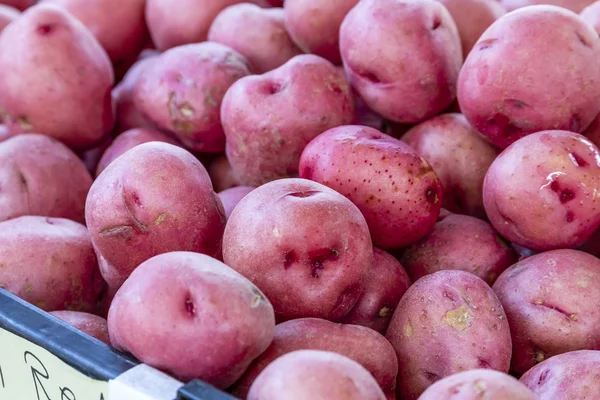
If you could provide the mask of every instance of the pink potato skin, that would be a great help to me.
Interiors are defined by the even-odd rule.
[[[579,133],[589,125],[600,110],[600,64],[596,62],[600,55],[600,40],[597,33],[575,14],[565,9],[551,6],[532,6],[510,13],[493,23],[483,34],[466,60],[459,77],[458,86],[458,98],[461,110],[473,127],[485,136],[498,148],[505,148],[520,138],[532,133],[547,130],[566,130]],[[562,68],[555,68],[548,59],[561,60]]]
[[[273,339],[275,324],[273,308],[261,291],[243,277],[222,263],[205,255],[187,252],[174,252],[157,256],[145,262],[136,269],[117,293],[110,307],[108,323],[111,342],[118,349],[129,351],[141,361],[156,368],[168,371],[185,382],[197,378],[220,388],[227,388],[240,377],[253,359],[267,349]]]
[[[23,134],[11,138],[0,143],[0,212],[0,221],[27,215],[37,215],[69,219],[82,223],[84,222],[84,210],[86,198],[92,183],[92,179],[84,164],[77,155],[60,142],[47,136],[34,134]]]
[[[184,149],[165,143],[152,142],[138,145],[111,163],[93,183],[86,202],[86,222],[96,250],[106,261],[107,268],[101,272],[112,288],[119,287],[139,264],[156,255],[173,251],[192,251],[219,257],[221,252],[221,240],[225,223],[225,217],[222,204],[212,189],[208,173],[196,158]]]
[[[255,187],[241,186],[237,186],[225,190],[218,193],[220,199],[223,205],[227,219],[230,216],[233,210],[242,199],[248,194],[255,189]]]
[[[570,351],[587,349],[600,351],[600,333],[597,328],[600,323],[600,311],[596,305],[600,300],[600,260],[588,254],[574,250],[554,250],[529,257],[519,262],[504,272],[498,279],[493,287],[505,310],[511,329],[513,340],[513,354],[511,370],[515,376],[519,376],[540,362],[550,357]]]
[[[302,151],[310,141],[321,133],[331,128],[350,123],[354,116],[354,103],[350,87],[346,79],[334,65],[319,57],[312,55],[298,55],[279,68],[259,76],[251,76],[241,79],[232,86],[225,96],[221,110],[222,121],[227,139],[226,153],[235,174],[243,185],[258,186],[276,179],[298,176],[298,164]]]
[[[365,326],[380,333],[385,334],[398,303],[411,284],[410,277],[400,263],[390,254],[378,248],[374,248],[374,256],[373,267],[367,276],[363,292],[353,309],[343,318],[343,323]]]
[[[526,248],[538,251],[543,251],[562,248],[574,248],[584,243],[600,227],[600,202],[596,195],[600,188],[600,154],[597,147],[580,134],[563,131],[542,131],[528,136],[516,142],[508,148],[494,161],[485,178],[483,190],[484,203],[488,217],[495,228],[506,239]]]
[[[471,215],[483,219],[487,218],[485,211],[482,192],[485,175],[492,163],[500,152],[479,135],[469,124],[462,114],[452,113],[437,116],[410,129],[402,138],[432,165],[444,188],[444,199],[443,206],[453,212]]]
[[[371,128],[359,126],[342,126],[325,132],[313,140],[305,149],[300,160],[300,177],[313,180],[332,188],[347,197],[360,209],[368,223],[374,244],[385,249],[393,249],[407,246],[419,240],[432,230],[440,211],[443,199],[443,190],[440,182],[430,165],[412,148],[405,143]]]
[[[593,28],[596,32],[600,34],[600,3],[594,1],[588,6],[583,9],[580,14],[581,19]]]
[[[508,11],[513,11],[519,8],[535,5],[551,5],[560,7],[565,8],[574,12],[577,13],[581,12],[585,7],[595,2],[595,0],[499,0],[500,4]]]
[[[600,147],[600,114],[599,114],[582,134],[585,136],[593,143],[598,147]]]
[[[588,350],[570,352],[555,356],[533,367],[522,376],[520,381],[537,395],[539,400],[550,400],[595,399],[598,394],[598,384],[600,373],[600,351]]]
[[[10,23],[12,22],[20,16],[20,11],[15,8],[7,6],[0,4],[0,32]]]
[[[304,52],[318,55],[337,65],[342,63],[339,45],[339,33],[343,20],[350,10],[357,4],[359,0],[330,0],[326,1],[316,0],[288,0],[284,2],[285,21],[286,25],[294,41]]]
[[[175,139],[164,133],[156,130],[140,128],[134,128],[121,134],[107,147],[97,165],[95,176],[99,176],[104,169],[117,158],[134,147],[141,144],[151,142],[162,142],[181,147],[180,143]]]
[[[257,379],[250,391],[247,400],[277,400],[282,399],[291,400],[314,399],[343,400],[385,400],[384,394],[373,378],[364,367],[348,358],[335,353],[310,350],[301,350],[286,355],[274,361]]]
[[[279,67],[295,56],[303,53],[291,39],[286,29],[283,9],[279,8],[264,9],[254,4],[248,3],[240,3],[226,8],[214,19],[208,34],[208,40],[226,45],[246,57],[255,73],[261,74]]]
[[[445,378],[429,387],[419,398],[419,400],[479,400],[483,399],[488,400],[541,400],[534,394],[527,387],[511,376],[497,371],[486,369],[477,369],[459,373]]]
[[[40,4],[25,11],[22,16],[5,28],[0,36],[0,102],[1,118],[11,134],[32,132],[45,134],[54,137],[74,149],[85,149],[97,144],[112,131],[114,119],[110,94],[114,79],[110,61],[105,52],[92,35],[79,21],[57,6]],[[36,71],[28,75],[28,79],[20,79],[25,71]]]
[[[445,270],[424,277],[413,284],[401,299],[388,329],[386,336],[395,349],[399,363],[399,371],[397,387],[397,398],[403,400],[416,400],[429,386],[443,378],[465,370],[482,368],[508,372],[511,358],[511,338],[506,316],[498,299],[489,286],[478,277],[465,271]]]
[[[141,112],[161,129],[171,132],[191,150],[201,152],[221,152],[225,150],[225,138],[220,118],[220,107],[224,94],[234,82],[250,73],[249,65],[245,57],[225,46],[217,43],[205,42],[176,47],[160,55],[148,68],[143,71],[134,88],[134,104]]]
[[[507,242],[499,236],[489,223],[476,218],[463,215],[454,214],[448,216],[436,224],[432,233],[417,243],[405,249],[402,256],[401,261],[413,281],[417,280],[428,274],[443,270],[461,270],[472,273],[492,285],[499,275],[517,261],[517,255]]]
[[[29,7],[33,5],[38,1],[36,0],[0,0],[0,4],[15,8],[22,11]]]
[[[501,17],[506,14],[506,10],[495,0],[438,0],[446,7],[456,24],[461,41],[462,49],[462,53],[465,59],[485,30],[494,22]]]
[[[230,216],[223,238],[223,255],[225,263],[249,279],[264,292],[273,304],[278,321],[307,317],[340,320],[350,311],[360,296],[365,279],[373,264],[373,250],[367,225],[360,211],[348,200],[337,192],[317,183],[302,179],[281,179],[257,188],[240,201]]]
[[[0,286],[30,303],[46,311],[65,310],[95,312],[100,294],[105,286],[98,269],[98,265],[87,230],[83,225],[67,219],[36,216],[24,216],[0,223]]]
[[[230,164],[225,154],[214,159],[208,166],[208,170],[215,192],[221,192],[227,189],[235,187],[240,185],[239,180],[234,175]]]
[[[262,372],[279,357],[298,350],[313,350],[333,352],[349,358],[366,368],[375,379],[383,392],[393,394],[395,390],[398,368],[396,356],[390,343],[381,335],[368,328],[360,326],[340,324],[316,318],[307,318],[289,321],[276,326],[273,341],[267,350],[252,363],[244,375],[232,388],[232,393],[239,398],[246,398],[253,383]]]
[[[110,345],[110,341],[107,322],[104,318],[91,314],[82,312],[70,311],[53,311],[51,314],[70,325],[95,338],[109,345]]]
[[[421,122],[441,112],[451,104],[456,96],[456,83],[463,58],[458,30],[450,14],[442,4],[433,0],[366,0],[360,2],[348,13],[340,29],[340,47],[345,69],[351,84],[374,111],[393,121],[406,124]]]
[[[599,229],[592,235],[584,245],[578,248],[578,250],[580,250],[592,255],[596,257],[600,257],[600,229]]]

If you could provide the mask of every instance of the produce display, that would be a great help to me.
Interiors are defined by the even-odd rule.
[[[575,0],[0,0],[0,287],[52,316],[49,321],[73,328],[184,383],[198,379],[241,400],[600,400],[600,0]]]

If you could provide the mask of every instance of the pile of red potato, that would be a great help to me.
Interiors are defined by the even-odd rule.
[[[181,380],[200,379],[247,400],[569,400],[600,400],[600,171],[600,1],[582,0],[258,0],[39,0],[0,0],[0,87],[0,286],[85,332]]]

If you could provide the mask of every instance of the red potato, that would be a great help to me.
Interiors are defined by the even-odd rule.
[[[216,17],[211,26],[208,35],[208,40],[226,45],[246,57],[255,73],[264,73],[279,67],[295,56],[303,53],[291,39],[286,29],[283,9],[279,8],[264,9],[254,4],[248,3],[241,3],[226,8]]]
[[[268,348],[273,338],[275,325],[273,307],[259,289],[243,277],[221,262],[204,255],[190,252],[174,252],[157,256],[141,264],[118,291],[110,307],[108,323],[111,342],[119,349],[129,351],[141,361],[159,369],[168,371],[182,380],[200,379],[219,388],[226,388],[235,382],[244,372],[252,360]]]
[[[230,216],[223,238],[223,255],[225,263],[245,276],[258,286],[272,302],[279,321],[305,317],[339,320],[349,312],[360,296],[365,279],[373,263],[373,250],[367,225],[360,211],[347,199],[338,193],[320,184],[302,179],[281,179],[257,188],[240,201]]]
[[[593,143],[598,147],[600,147],[600,114],[599,114],[582,134],[585,136]]]
[[[92,35],[82,24],[63,10],[53,5],[41,4],[26,10],[22,16],[5,28],[0,36],[0,99],[1,119],[11,134],[31,132],[42,133],[56,138],[72,148],[83,149],[91,147],[102,141],[112,130],[114,119],[110,92],[113,84],[113,74],[110,62],[105,52]],[[22,79],[24,72],[28,79]]]
[[[593,28],[596,32],[600,33],[600,2],[594,1],[589,5],[582,10],[580,14],[581,19]]]
[[[339,45],[339,35],[340,27],[345,17],[352,8],[357,4],[359,0],[330,0],[326,1],[316,0],[286,0],[284,6],[286,26],[295,43],[305,52],[320,56],[337,65],[342,64]]]
[[[234,175],[230,164],[225,154],[214,159],[208,166],[208,170],[215,192],[221,192],[227,189],[235,187],[240,185],[239,180]]]
[[[454,214],[448,216],[436,224],[432,233],[417,243],[404,250],[401,261],[413,281],[417,280],[428,274],[443,270],[461,270],[472,273],[492,285],[498,276],[517,261],[517,255],[507,242],[499,236],[490,224],[477,218]]]
[[[10,23],[12,22],[20,16],[20,11],[15,8],[7,6],[0,4],[0,32]]]
[[[490,221],[502,236],[519,245],[532,250],[541,251],[564,248],[574,248],[584,243],[600,227],[600,199],[595,195],[600,189],[600,154],[598,148],[581,135],[564,131],[543,131],[525,137],[516,142],[504,151],[494,162],[486,175],[483,191],[485,208]]]
[[[241,186],[230,188],[218,193],[224,208],[227,219],[231,214],[233,210],[242,199],[248,194],[255,189],[255,187]]]
[[[310,179],[330,187],[347,197],[360,209],[368,223],[374,244],[385,249],[393,249],[407,246],[419,240],[432,230],[440,211],[443,199],[443,190],[440,182],[430,165],[412,148],[405,143],[371,128],[359,126],[342,126],[325,132],[313,140],[305,149],[300,160],[300,174],[302,178]]]
[[[588,254],[574,250],[556,250],[535,255],[520,261],[501,275],[493,287],[505,310],[511,330],[513,341],[513,355],[511,369],[515,376],[519,376],[546,359],[566,352],[585,349],[600,350],[600,333],[597,328],[600,323],[600,311],[596,305],[600,302],[600,260]]]
[[[38,1],[36,0],[0,0],[0,4],[15,8],[22,11],[29,7],[33,5]]]
[[[500,152],[479,135],[469,124],[462,114],[451,113],[437,116],[410,129],[402,138],[432,165],[444,188],[444,197],[443,206],[452,212],[466,214],[485,219],[486,215],[482,196],[484,177],[490,166]]]
[[[384,131],[386,123],[383,117],[376,113],[368,107],[362,99],[354,92],[355,106],[355,117],[351,125],[358,125],[370,127],[384,132],[390,134],[390,133]]]
[[[489,400],[541,400],[534,394],[527,387],[511,376],[497,371],[486,369],[478,369],[462,372],[445,378],[429,387],[419,398],[419,400],[478,400],[482,399]]]
[[[95,338],[109,345],[110,345],[110,341],[107,322],[104,318],[88,313],[72,311],[53,311],[51,314],[70,325]]]
[[[534,5],[551,5],[560,7],[565,8],[574,12],[578,13],[582,11],[585,7],[595,2],[597,0],[499,0],[501,5],[508,11],[512,11],[521,8]]]
[[[99,162],[102,156],[108,147],[112,144],[113,140],[112,135],[107,137],[99,144],[91,148],[78,153],[79,157],[82,161],[91,175],[94,175]]]
[[[499,19],[486,30],[465,62],[459,77],[458,88],[458,98],[461,110],[473,127],[488,138],[496,147],[505,148],[517,140],[529,134],[545,130],[566,130],[581,133],[593,120],[600,111],[600,63],[596,62],[600,56],[600,40],[597,33],[572,12],[562,8],[550,6],[532,6],[510,13]],[[561,68],[555,68],[549,59],[561,60]]]
[[[26,215],[38,215],[50,217],[65,218],[83,223],[86,197],[92,184],[92,179],[83,162],[69,149],[61,143],[49,137],[35,134],[24,134],[11,138],[0,143],[0,221],[6,220]]]
[[[93,183],[86,202],[86,222],[96,250],[106,261],[106,269],[101,272],[111,288],[119,287],[139,264],[156,255],[173,251],[192,251],[219,257],[221,252],[221,240],[225,223],[223,206],[212,188],[208,173],[193,155],[181,148],[166,143],[152,142],[138,145],[112,162]]]
[[[220,113],[221,102],[225,93],[236,80],[249,74],[250,70],[246,58],[233,50],[218,43],[206,42],[176,47],[161,54],[148,68],[143,71],[134,88],[134,105],[159,128],[172,133],[191,150],[201,152],[223,152],[225,148],[225,138],[221,124]]]
[[[397,398],[404,400],[415,400],[430,386],[441,379],[462,371],[482,368],[508,372],[511,358],[511,339],[509,327],[502,306],[493,291],[483,280],[468,272],[451,270],[445,270],[424,277],[412,285],[400,301],[387,332],[386,336],[395,348],[399,363]]]
[[[224,98],[221,110],[222,121],[227,140],[226,153],[235,175],[243,185],[258,186],[276,179],[297,176],[300,156],[307,144],[319,134],[331,128],[350,123],[354,116],[354,105],[350,87],[344,76],[338,71],[334,65],[319,57],[312,55],[298,55],[279,68],[262,75],[243,78],[231,86]]]
[[[539,364],[528,371],[519,380],[528,387],[531,391],[537,395],[539,400],[551,400],[596,399],[598,395],[598,382],[600,375],[600,351],[583,350],[570,352],[555,356]]]
[[[65,310],[95,312],[99,295],[105,286],[98,269],[98,265],[87,230],[83,225],[66,219],[37,216],[24,216],[0,223],[0,287],[18,296],[24,300],[46,311]]]
[[[276,326],[273,341],[267,350],[263,353],[252,363],[243,376],[232,388],[232,393],[239,398],[246,398],[253,383],[262,372],[277,359],[286,354],[299,350],[316,350],[333,352],[349,358],[366,368],[375,379],[383,391],[392,397],[395,390],[398,367],[394,350],[388,341],[381,335],[372,330],[362,326],[339,324],[316,318],[304,318],[286,322]]]
[[[0,124],[0,142],[1,142],[13,136],[8,131],[7,127],[4,125]]]
[[[303,350],[288,354],[276,360],[258,377],[248,396],[248,400],[275,400],[280,399],[293,400],[316,399],[341,400],[385,400],[385,396],[373,378],[363,366],[341,355],[330,352]]]
[[[340,47],[345,69],[350,82],[370,108],[390,120],[405,124],[421,122],[441,112],[451,104],[456,96],[456,83],[463,58],[458,30],[450,14],[442,4],[433,0],[362,0],[347,15],[340,29]]]
[[[106,149],[103,153],[97,165],[95,175],[99,176],[104,169],[117,158],[134,147],[141,144],[151,142],[162,142],[181,147],[178,141],[166,134],[156,130],[140,128],[134,128],[119,135]]]
[[[584,245],[577,249],[583,251],[592,255],[596,257],[600,257],[600,229],[599,229],[592,235]]]

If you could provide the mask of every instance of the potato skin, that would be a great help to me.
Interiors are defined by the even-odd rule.
[[[345,69],[350,82],[370,108],[386,118],[399,123],[418,123],[441,112],[451,104],[456,96],[456,84],[462,61],[462,54],[458,30],[450,14],[443,5],[433,0],[366,0],[358,3],[347,15],[340,29],[340,47]],[[384,43],[385,51],[381,50]]]
[[[7,6],[0,4],[0,32],[10,23],[12,22],[20,16],[20,11],[15,8]]]
[[[91,175],[95,176],[96,170],[99,162],[103,154],[106,150],[113,142],[113,137],[114,136],[110,135],[97,145],[91,148],[78,152],[78,156],[84,164]]]
[[[588,254],[574,250],[554,250],[529,257],[519,262],[504,272],[498,279],[493,287],[505,310],[511,329],[513,340],[513,354],[511,370],[517,377],[547,358],[570,351],[585,349],[600,350],[600,333],[597,328],[600,323],[600,312],[596,306],[600,300],[600,260]]]
[[[166,143],[152,142],[138,145],[111,163],[92,185],[86,203],[86,221],[95,248],[106,260],[110,271],[102,270],[103,275],[111,287],[119,287],[136,267],[144,261],[156,255],[173,251],[192,251],[219,257],[221,250],[221,240],[225,222],[224,210],[218,196],[214,193],[206,170],[193,155],[181,148]]]
[[[552,6],[532,6],[511,13],[499,19],[486,30],[465,62],[460,74],[458,84],[458,98],[461,110],[473,127],[488,138],[496,147],[505,148],[517,140],[529,134],[545,130],[565,130],[580,133],[591,123],[600,110],[600,64],[596,62],[600,55],[600,40],[597,33],[575,14],[565,9]],[[562,68],[555,68],[547,59],[561,60]]]
[[[227,219],[231,214],[233,210],[242,199],[248,194],[255,189],[255,187],[243,186],[239,186],[227,189],[218,193],[220,199],[223,205]]]
[[[316,138],[304,149],[299,163],[300,177],[313,180],[332,188],[347,197],[360,209],[368,223],[374,244],[385,249],[400,248],[416,242],[432,230],[440,211],[443,199],[443,191],[441,183],[428,162],[406,143],[371,128],[360,126],[342,126],[324,132]]]
[[[523,247],[538,251],[543,251],[562,248],[574,248],[584,243],[600,225],[600,201],[595,194],[600,188],[600,154],[598,148],[580,134],[564,131],[543,131],[525,137],[516,142],[504,151],[494,162],[486,174],[483,190],[484,204],[489,219],[495,228],[505,238]]]
[[[397,390],[397,399],[414,400],[430,385],[443,378],[465,370],[484,368],[508,373],[511,356],[511,338],[506,316],[495,294],[483,280],[468,272],[451,270],[445,270],[424,277],[413,284],[401,299],[388,329],[386,336],[395,349],[398,357],[399,367]]]
[[[537,396],[521,383],[512,376],[497,371],[486,369],[478,369],[458,373],[443,379],[430,386],[419,398],[419,400],[477,400],[485,398],[487,400],[539,400]]]
[[[97,339],[109,345],[110,345],[110,341],[107,322],[104,318],[88,313],[73,311],[54,311],[50,313],[68,324]]]
[[[261,74],[279,67],[295,56],[303,53],[292,40],[289,35],[285,25],[284,11],[280,8],[264,9],[254,4],[248,3],[242,3],[225,8],[220,12],[211,25],[208,35],[208,40],[222,44],[231,48],[246,57],[252,67],[253,72]]]
[[[580,12],[580,16],[582,20],[593,28],[596,32],[600,33],[600,3],[594,1]]]
[[[517,255],[508,243],[500,237],[489,223],[476,218],[463,215],[454,214],[446,217],[435,225],[433,232],[417,243],[405,249],[400,260],[414,282],[426,275],[442,270],[461,270],[472,273],[484,280],[487,284],[492,285],[498,276],[517,261]]]
[[[410,278],[403,266],[390,254],[378,248],[374,248],[374,260],[372,269],[367,276],[362,294],[353,308],[343,319],[343,323],[366,326],[380,333],[385,334],[398,303],[411,284]]]
[[[1,4],[15,8],[22,11],[36,3],[37,0],[1,0],[0,3]]]
[[[534,5],[551,5],[560,7],[565,8],[574,12],[578,13],[582,11],[585,7],[593,3],[596,0],[499,0],[501,5],[508,11],[512,11],[521,8]]]
[[[600,147],[600,114],[599,114],[582,134],[585,136],[593,143],[598,147]]]
[[[110,94],[114,79],[110,61],[105,52],[92,35],[79,21],[57,6],[40,4],[25,11],[22,16],[3,30],[0,39],[0,104],[3,122],[12,134],[32,132],[45,134],[54,137],[74,149],[85,149],[98,143],[112,131],[114,120]],[[25,71],[31,71],[26,79],[20,79]]]
[[[79,222],[84,223],[84,209],[87,194],[92,184],[92,179],[83,162],[69,149],[64,145],[51,137],[35,134],[23,134],[8,139],[0,143],[0,186],[2,190],[0,194],[0,221],[26,215],[37,215],[70,219]]]
[[[482,219],[486,218],[482,194],[485,175],[490,166],[500,152],[479,135],[469,124],[462,114],[450,113],[434,117],[410,129],[401,139],[412,147],[430,163],[444,188],[444,197],[443,206],[453,212],[471,215]]]
[[[542,400],[595,399],[598,394],[598,377],[600,373],[600,351],[588,350],[570,352],[555,356],[533,367],[522,376],[520,380],[526,386]]]
[[[111,341],[116,348],[130,352],[141,361],[161,370],[166,370],[182,380],[200,379],[220,388],[226,388],[241,376],[251,361],[267,349],[273,338],[275,323],[273,308],[261,291],[246,279],[222,263],[205,255],[188,252],[174,252],[156,256],[140,265],[118,291],[110,307],[108,322]]]
[[[234,175],[230,164],[225,154],[214,159],[208,166],[208,170],[215,192],[221,192],[227,189],[241,185],[239,181]]]
[[[146,69],[142,73],[134,89],[134,103],[141,112],[161,129],[171,132],[191,150],[202,152],[221,152],[225,150],[225,138],[220,118],[220,107],[224,94],[234,82],[250,73],[249,64],[245,57],[224,45],[209,42],[176,47],[163,53]]]
[[[97,300],[104,287],[104,283],[100,274],[90,238],[85,226],[71,220],[38,216],[24,216],[0,223],[0,286],[30,303],[46,311],[66,310],[92,312],[96,310]]]
[[[273,341],[267,350],[258,357],[246,371],[244,375],[232,388],[232,393],[239,398],[246,398],[253,383],[262,372],[279,357],[298,350],[316,350],[333,352],[349,358],[360,364],[369,371],[386,394],[394,393],[398,368],[396,356],[391,345],[383,336],[372,330],[363,326],[339,324],[316,318],[303,318],[282,323],[276,326]]]
[[[313,138],[330,128],[350,123],[354,116],[354,104],[350,87],[345,78],[334,65],[317,56],[311,55],[300,55],[293,58],[281,67],[262,75],[245,77],[233,84],[223,99],[221,117],[227,141],[226,153],[235,174],[243,185],[258,186],[276,179],[297,176],[299,159],[303,149]]]
[[[337,192],[317,183],[302,179],[281,179],[257,188],[240,201],[229,218],[223,238],[223,255],[225,263],[255,283],[267,296],[273,304],[278,321],[307,317],[339,320],[347,314],[359,298],[366,276],[373,263],[373,250],[367,225],[360,211],[348,200]]]

